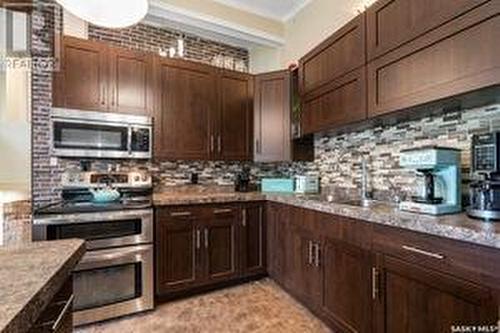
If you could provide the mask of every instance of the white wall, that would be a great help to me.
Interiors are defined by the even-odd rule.
[[[250,66],[250,71],[252,74],[256,74],[268,72],[280,69],[281,67],[281,50],[277,48],[265,47],[255,47],[249,49]]]

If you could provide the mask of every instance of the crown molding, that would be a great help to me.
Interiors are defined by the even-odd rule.
[[[153,0],[150,4],[150,9],[148,14],[143,23],[161,27],[168,27],[199,35],[205,38],[214,39],[234,45],[242,47],[264,46],[271,47],[280,47],[284,45],[284,38],[260,30],[247,27],[215,17],[181,8]]]

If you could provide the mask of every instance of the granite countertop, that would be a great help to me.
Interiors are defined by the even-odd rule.
[[[26,243],[13,246],[0,247],[0,332],[4,333],[17,332],[26,332],[34,324],[41,313],[58,291],[69,276],[71,272],[83,255],[85,251],[83,240],[60,240],[62,241],[38,242]]]
[[[212,186],[190,185],[188,186],[184,186],[166,187],[156,191],[153,196],[153,204],[156,206],[168,206],[194,204],[205,204],[216,203],[237,202],[260,201],[266,200],[265,194],[258,192],[249,192],[245,193],[239,192],[234,192],[233,187],[223,186]]]
[[[265,200],[318,211],[384,225],[396,227],[461,241],[492,247],[500,249],[500,223],[488,223],[472,219],[463,214],[446,215],[437,217],[400,211],[397,207],[388,203],[377,203],[367,208],[348,205],[324,201],[320,195],[270,194],[264,194],[259,192],[237,193],[226,187],[206,187],[198,186],[194,187],[186,186],[180,188],[176,187],[166,188],[154,194],[154,205],[159,206],[234,202],[257,201]]]

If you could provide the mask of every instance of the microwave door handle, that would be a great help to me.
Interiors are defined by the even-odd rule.
[[[133,155],[132,154],[132,127],[130,126],[128,127],[127,144],[127,148],[129,156]]]

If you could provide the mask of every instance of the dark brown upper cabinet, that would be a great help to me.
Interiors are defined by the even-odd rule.
[[[300,124],[300,118],[294,120],[292,106],[295,97],[300,104],[300,98],[298,92],[298,78],[297,71],[291,72],[287,70],[279,71],[255,75],[254,123],[254,160],[260,162],[301,161],[310,161],[314,160],[314,141],[312,137],[300,137],[300,132],[296,139],[292,137],[292,120]]]
[[[62,107],[85,110],[104,111],[108,111],[109,99],[109,73],[108,50],[106,46],[102,44],[90,41],[65,36],[62,38],[60,58],[60,70],[55,73],[53,91],[53,103],[55,107]]]
[[[299,71],[300,89],[301,95],[307,94],[314,90],[351,71],[364,65],[366,61],[365,30],[365,15],[361,14],[337,31],[330,37],[311,51],[300,60]]]
[[[290,72],[286,70],[282,71],[257,75],[255,81],[255,106],[254,120],[255,160],[261,162],[266,162],[289,161],[291,158],[291,125],[290,121],[291,109],[290,103],[291,99],[290,92]]]
[[[157,59],[155,66],[155,71],[157,75],[157,107],[155,113],[155,159],[209,160],[215,152],[215,138],[212,124],[216,110],[217,89],[215,68],[208,66],[189,62],[166,59]]]
[[[367,115],[366,106],[366,76],[365,67],[362,67],[339,78],[307,95],[303,96],[302,123],[302,134],[310,134],[361,121],[366,119]]]
[[[376,58],[450,21],[469,11],[477,6],[492,1],[486,0],[379,0],[367,9],[367,43],[368,61]]]
[[[109,85],[111,90],[109,94],[110,99],[109,104],[110,111],[140,115],[152,115],[154,110],[153,79],[153,65],[152,56],[142,52],[115,48],[110,48],[109,53]]]
[[[224,71],[211,66],[182,60],[157,58],[155,62],[157,107],[155,113],[155,158],[165,160],[252,160],[252,118],[253,96],[253,78],[248,74]]]
[[[302,135],[311,134],[357,122],[366,119],[366,77],[365,66],[366,62],[365,23],[365,15],[361,14],[336,32],[329,38],[300,60],[299,73],[299,85],[302,102],[302,113],[301,117]]]
[[[253,107],[254,85],[253,76],[243,73],[224,70],[221,70],[218,77],[219,85],[218,93],[219,103],[218,111],[214,118],[214,126],[215,132],[213,135],[215,159],[226,160],[252,160],[253,156]]]
[[[373,117],[431,102],[498,84],[500,80],[500,46],[498,42],[500,38],[500,1],[488,1],[453,20],[446,23],[424,35],[373,61],[368,66],[368,104],[369,116]]]
[[[151,115],[153,110],[153,78],[152,57],[144,53],[116,48],[112,48],[103,43],[63,36],[61,46],[60,71],[54,75],[54,106],[93,111],[107,111],[140,115]]]

